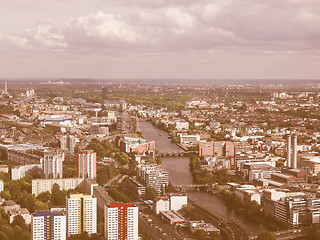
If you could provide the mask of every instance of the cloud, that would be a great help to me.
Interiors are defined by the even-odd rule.
[[[320,2],[315,0],[286,0],[282,1],[242,0],[217,0],[213,1],[201,0],[197,1],[185,0],[173,0],[169,1],[161,0],[148,1],[144,0],[118,0],[112,2],[124,10],[122,14],[101,10],[88,14],[66,20],[61,23],[49,22],[42,22],[18,34],[10,34],[0,37],[0,46],[16,46],[16,48],[57,50],[61,51],[76,50],[140,51],[145,52],[165,51],[169,52],[180,51],[211,51],[217,49],[237,51],[248,49],[264,52],[289,51],[303,51],[320,50]],[[135,7],[133,11],[128,10],[131,5]]]

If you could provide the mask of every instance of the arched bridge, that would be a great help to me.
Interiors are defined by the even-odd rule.
[[[170,152],[166,153],[159,153],[159,155],[161,155],[163,157],[179,157],[186,156],[187,153],[183,152],[177,152],[179,153],[175,152]]]

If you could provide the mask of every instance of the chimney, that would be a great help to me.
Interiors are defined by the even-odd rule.
[[[291,135],[287,135],[287,158],[286,165],[287,167],[291,167]]]
[[[262,151],[262,143],[260,143],[260,154]]]
[[[297,168],[297,135],[293,135],[293,153],[292,166],[293,168]]]

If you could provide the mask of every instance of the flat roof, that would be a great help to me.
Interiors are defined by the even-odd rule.
[[[177,221],[184,221],[184,218],[183,218],[176,213],[172,211],[160,211],[161,214],[164,215],[164,216],[172,221],[176,222]]]
[[[283,174],[284,173],[280,173],[274,172],[276,173],[272,173],[272,175],[284,178],[288,179],[292,177],[291,175]]]

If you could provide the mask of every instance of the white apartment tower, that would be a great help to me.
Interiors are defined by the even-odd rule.
[[[2,180],[0,180],[0,194],[4,189],[4,184]]]
[[[41,162],[43,172],[44,172],[46,178],[62,178],[63,176],[63,157],[62,157],[57,154],[55,155],[46,155],[44,159],[42,159],[42,164]]]
[[[96,179],[96,153],[92,151],[82,151],[82,152],[78,154],[78,177],[81,178],[87,178]]]
[[[69,150],[70,152],[74,152],[74,149],[76,145],[77,139],[75,136],[71,135],[67,134],[69,135],[65,135],[61,137],[60,138],[60,148],[64,150]]]
[[[67,217],[67,226],[68,236],[82,234],[80,233],[87,232],[89,235],[97,233],[97,200],[94,196],[90,195],[78,194],[72,194],[66,199]]]
[[[105,224],[104,228],[105,232],[105,238],[109,240],[138,240],[138,208],[132,204],[118,203],[112,203],[108,206],[105,206],[104,213],[104,220]]]
[[[61,213],[57,212],[44,211],[40,211],[32,215],[31,229],[32,239],[35,240],[66,240],[66,216]]]

